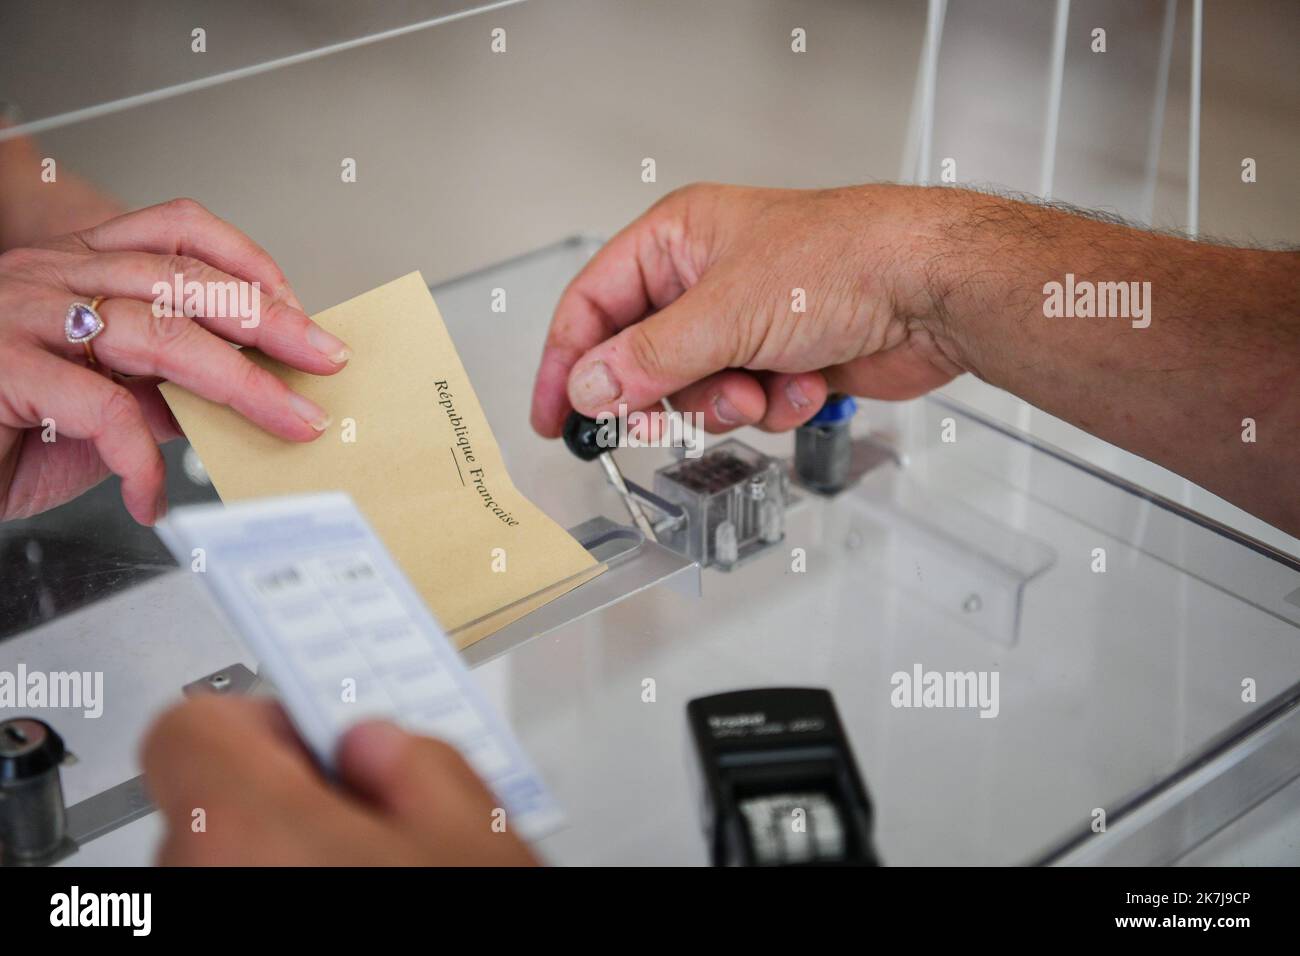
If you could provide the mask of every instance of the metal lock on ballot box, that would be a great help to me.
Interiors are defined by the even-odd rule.
[[[698,457],[684,457],[657,470],[652,492],[625,478],[612,457],[618,436],[610,437],[607,425],[573,412],[564,427],[564,440],[572,453],[583,461],[600,461],[610,482],[619,492],[635,524],[648,537],[698,562],[700,566],[729,570],[783,540],[785,512],[788,500],[788,482],[783,461],[759,452],[737,439],[728,439],[703,451]]]

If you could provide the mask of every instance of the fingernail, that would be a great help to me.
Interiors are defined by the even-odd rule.
[[[348,361],[351,353],[346,344],[341,340],[314,323],[308,325],[307,334],[307,340],[310,345],[334,364],[342,364]]]
[[[724,395],[720,394],[713,399],[712,405],[715,415],[722,424],[731,425],[741,423],[741,415],[731,402]]]
[[[332,418],[326,411],[308,399],[296,393],[290,396],[290,403],[294,411],[306,422],[318,432],[322,432],[330,425]]]
[[[811,401],[801,387],[797,379],[791,379],[786,386],[786,393],[789,400],[794,407],[801,409],[806,407],[811,404]]]
[[[575,404],[587,407],[602,405],[613,400],[621,393],[621,387],[604,362],[596,361],[577,372],[571,382],[571,397],[575,400]]]

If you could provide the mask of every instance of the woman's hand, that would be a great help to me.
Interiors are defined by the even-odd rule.
[[[532,408],[533,427],[544,436],[557,437],[570,407],[593,417],[602,412],[646,408],[668,395],[679,412],[704,412],[706,429],[720,432],[751,423],[777,431],[793,428],[816,414],[829,390],[887,399],[912,398],[946,382],[962,370],[941,347],[932,295],[922,271],[899,266],[918,259],[928,243],[926,210],[935,204],[924,190],[877,186],[818,191],[775,190],[702,184],[671,193],[602,248],[568,287],[557,308],[538,373]]]
[[[0,254],[0,520],[33,514],[75,497],[111,472],[121,476],[123,501],[135,520],[150,525],[165,511],[164,463],[157,444],[178,436],[178,428],[156,387],[159,378],[169,380],[207,399],[228,405],[273,434],[295,442],[317,438],[330,421],[326,412],[241,355],[230,343],[252,346],[294,367],[317,374],[333,374],[348,358],[346,345],[309,320],[275,261],[248,237],[192,200],[178,199],[112,219],[98,226]],[[155,282],[173,287],[179,282],[261,284],[257,324],[240,315],[155,315]],[[105,297],[98,309],[106,327],[91,343],[98,364],[90,366],[83,345],[67,341],[63,323],[70,304]]]

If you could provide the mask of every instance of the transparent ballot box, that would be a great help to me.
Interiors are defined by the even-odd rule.
[[[639,533],[601,469],[532,434],[524,413],[545,321],[519,325],[515,348],[501,350],[491,311],[492,289],[508,288],[512,307],[542,318],[597,244],[579,237],[432,288],[519,487],[609,565],[610,571],[468,648],[465,654],[490,699],[508,719],[564,810],[569,824],[538,845],[551,863],[673,864],[707,862],[685,722],[688,700],[733,689],[791,686],[829,689],[873,805],[873,840],[884,864],[1162,863],[1175,860],[1300,774],[1300,562],[939,394],[904,404],[863,403],[851,424],[861,474],[839,494],[816,494],[788,475],[779,537],[728,570]],[[62,771],[68,806],[88,802],[99,828],[72,859],[82,862],[147,862],[160,826],[132,782],[139,738],[150,719],[204,675],[253,674],[257,668],[185,570],[175,570],[151,532],[129,528],[112,481],[61,509],[0,527],[4,595],[0,668],[100,671],[113,692],[99,719],[61,710],[51,720],[79,760]],[[680,465],[668,449],[626,448],[614,452],[633,486],[650,489],[656,472]],[[169,447],[173,503],[214,497],[182,442]],[[709,446],[732,440],[788,465],[795,438],[745,430]]]
[[[958,4],[756,4],[741,27],[725,5],[695,4],[689,18],[646,4],[415,0],[398,3],[136,0],[115,4],[8,4],[0,24],[0,148],[20,144],[34,175],[56,160],[59,188],[102,190],[130,209],[190,195],[267,248],[313,313],[418,269],[425,275],[518,489],[570,532],[607,570],[463,650],[476,680],[518,737],[568,821],[536,846],[552,864],[701,864],[711,861],[687,702],[743,690],[827,689],[870,804],[870,843],[884,865],[1177,863],[1300,776],[1300,544],[1165,472],[966,377],[927,397],[903,403],[860,402],[846,428],[775,436],[751,428],[709,440],[700,460],[655,447],[612,452],[658,538],[645,535],[602,470],[528,427],[530,391],[551,314],[569,280],[608,236],[669,190],[697,179],[820,188],[888,177],[933,184],[959,155],[959,184],[988,183],[1111,210],[1158,227],[1190,225],[1198,184],[1190,162],[1190,4],[1006,4],[1006,17]],[[102,709],[38,710],[74,755],[60,767],[69,840],[60,857],[79,864],[148,864],[163,832],[139,775],[139,745],[149,723],[189,692],[275,693],[195,577],[124,510],[113,478],[73,501],[35,517],[0,523],[0,672],[75,672],[103,678]],[[170,508],[216,500],[201,460],[183,440],[164,447]],[[1101,58],[1075,39],[1102,10],[1126,39]],[[787,55],[789,8],[814,40],[816,56]],[[797,466],[800,447],[825,467],[817,481]],[[792,805],[776,798],[750,808],[776,819]]]

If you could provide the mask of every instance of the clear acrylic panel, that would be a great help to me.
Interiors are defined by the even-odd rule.
[[[1123,840],[1087,843],[1104,859],[1164,863],[1296,775],[1297,759],[1259,742],[1291,726],[1300,688],[1300,570],[1283,537],[1245,533],[1108,446],[1042,441],[1062,424],[960,382],[940,396],[899,406],[867,402],[853,425],[897,452],[851,491],[829,501],[805,495],[787,516],[786,537],[818,573],[795,574],[780,552],[703,579],[703,597],[658,582],[695,578],[654,548],[620,566],[620,588],[471,652],[486,691],[509,718],[574,823],[540,847],[553,862],[682,863],[707,859],[689,779],[684,707],[688,698],[740,687],[803,683],[833,690],[875,804],[878,846],[886,863],[1024,863],[1067,858],[1101,806]],[[549,316],[562,289],[599,243],[583,236],[611,234],[671,187],[702,179],[811,187],[917,175],[919,79],[926,4],[864,3],[714,3],[233,2],[219,5],[138,0],[127,4],[8,3],[0,11],[0,99],[17,105],[0,148],[20,142],[131,208],[191,195],[268,247],[313,312],[417,268],[430,283],[518,486],[566,528],[627,515],[600,475],[528,428],[528,392]],[[128,519],[112,480],[59,510],[0,526],[0,665],[99,668],[124,695],[110,719],[60,726],[82,761],[64,774],[70,803],[132,777],[142,730],[189,682],[247,656],[150,533]],[[1072,3],[1050,189],[1054,196],[1179,228],[1186,224],[1189,4]],[[1004,15],[973,22],[974,4],[944,3],[928,181],[940,181],[942,158],[956,159],[957,182],[1040,192],[1051,83],[1054,3],[996,0]],[[999,715],[891,707],[891,677],[920,665],[1001,674]],[[147,862],[157,835],[157,818],[144,818],[81,862]],[[171,505],[211,498],[200,467],[180,441],[167,448]],[[1185,789],[1208,794],[1207,766],[1237,795],[1186,820]],[[1111,28],[1106,64],[1086,55],[1081,31],[1102,16]],[[650,452],[625,456],[623,470],[645,487],[668,458]],[[770,455],[789,456],[791,438],[745,433],[744,440]],[[797,23],[819,47],[818,57],[791,56],[788,34]],[[641,680],[654,676],[660,693],[653,709],[639,703]],[[493,289],[509,289],[509,313],[490,310]],[[657,159],[657,182],[640,180],[644,158]],[[1258,682],[1257,704],[1240,699],[1245,678]],[[197,27],[206,29],[206,53],[190,49]],[[507,32],[508,53],[493,51],[495,29]],[[948,418],[962,439],[938,443]],[[356,162],[356,182],[339,177],[345,161]]]
[[[0,87],[4,103],[16,108],[14,129],[0,131],[0,137],[38,133],[302,63],[312,59],[434,27],[523,0],[399,0],[380,3],[358,3],[345,0],[229,0],[218,5],[191,0],[129,0],[119,3],[87,3],[76,0],[13,0],[4,5],[0,35]]]

